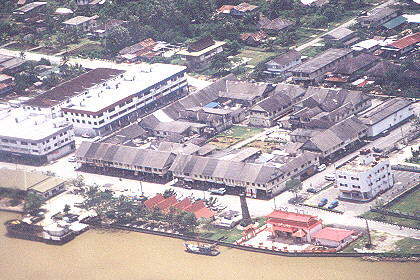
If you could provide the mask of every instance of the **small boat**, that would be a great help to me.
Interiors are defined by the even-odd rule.
[[[211,256],[217,256],[220,252],[217,250],[215,245],[205,244],[195,244],[185,243],[186,251],[186,252]]]

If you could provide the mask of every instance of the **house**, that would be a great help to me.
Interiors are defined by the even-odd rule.
[[[250,33],[243,33],[240,35],[240,39],[245,42],[246,45],[253,46],[257,46],[261,44],[267,37],[267,34],[263,31],[256,31],[258,32]]]
[[[226,43],[222,41],[215,41],[209,37],[207,37],[196,41],[189,45],[187,49],[182,51],[178,52],[182,59],[187,61],[187,65],[192,69],[201,70],[209,66],[211,62],[212,57],[219,53],[223,52],[223,47]]]
[[[280,237],[293,239],[294,242],[311,242],[314,234],[315,234],[322,229],[322,220],[315,216],[279,210],[275,210],[267,216],[267,226],[268,230],[272,232],[273,237]]]
[[[379,135],[384,131],[390,129],[399,124],[407,120],[414,115],[413,102],[409,100],[402,98],[397,97],[388,100],[382,103],[359,116],[359,118],[364,124],[368,126],[367,135],[369,137],[375,137]]]
[[[405,54],[417,48],[419,44],[420,40],[420,32],[417,32],[417,33],[406,36],[402,38],[383,47],[381,48],[384,50],[388,53],[395,56],[400,56]]]
[[[290,87],[299,87],[294,85],[288,85],[287,88],[279,86],[279,87],[275,89],[274,94],[267,98],[261,101],[252,107],[249,112],[249,124],[253,126],[261,127],[270,127],[275,124],[277,119],[292,110],[292,105],[303,96],[304,91],[295,96],[294,91],[290,90],[289,91]]]
[[[357,22],[361,24],[364,27],[375,28],[380,26],[390,20],[397,17],[399,12],[395,9],[390,7],[383,7],[381,8],[376,8],[369,13],[369,14],[365,16],[361,16],[357,18]]]
[[[265,73],[278,76],[278,75],[287,76],[288,70],[302,63],[301,56],[301,55],[298,51],[292,50],[276,57],[265,64],[266,68],[267,69],[263,72]]]
[[[9,75],[21,72],[24,68],[25,62],[23,59],[17,57],[5,55],[0,54],[0,73],[1,73]]]
[[[33,17],[37,15],[46,11],[47,3],[48,2],[43,2],[37,1],[35,2],[29,3],[18,8],[12,12],[13,16],[15,16],[17,19],[22,21],[31,17]]]
[[[391,75],[398,73],[400,77],[404,78],[405,80],[414,85],[420,79],[420,75],[419,71],[415,71],[407,69],[405,71],[401,65],[395,64],[386,60],[381,60],[375,65],[367,71],[366,71],[365,75],[375,80],[385,80]]]
[[[320,230],[314,234],[313,234],[312,238],[314,239],[314,243],[318,245],[323,246],[340,249],[347,245],[349,243],[354,240],[353,237],[355,232],[351,230],[342,229],[330,227],[325,227]]]
[[[173,162],[176,156],[174,153],[147,149],[141,149],[136,147],[132,147],[103,143],[90,142],[84,141],[77,150],[75,155],[77,162],[84,166],[99,168],[106,170],[114,170],[120,172],[132,173],[134,176],[147,175],[151,175],[166,178],[168,175],[169,168]]]
[[[39,165],[44,164],[61,157],[71,152],[75,149],[74,131],[71,124],[66,123],[64,119],[58,119],[52,120],[43,116],[32,116],[20,109],[15,109],[10,112],[4,111],[0,113],[0,159],[7,160],[13,160],[34,165]]]
[[[311,6],[320,7],[330,2],[328,1],[330,0],[300,0],[301,3],[305,5]]]
[[[112,19],[110,20],[96,25],[96,27],[92,30],[94,35],[99,38],[101,39],[105,38],[116,28],[123,25],[125,22],[121,20],[116,19]]]
[[[149,38],[135,44],[122,49],[119,52],[117,59],[121,61],[125,60],[129,62],[142,61],[149,61],[154,58],[159,56],[164,57],[170,57],[176,53],[180,49],[178,45],[173,45],[163,41],[156,41],[151,38]]]
[[[0,82],[0,96],[3,95],[4,95],[10,92],[14,89],[14,84],[10,83],[4,83]]]
[[[294,23],[294,22],[285,19],[279,18],[278,18],[271,20],[266,17],[262,15],[261,15],[257,24],[259,28],[268,34],[276,34],[287,29],[289,27],[295,24]]]
[[[325,75],[325,81],[331,84],[336,85],[350,82],[354,81],[364,75],[364,72],[374,65],[379,59],[378,57],[370,54],[364,53],[360,53],[359,55],[345,59],[334,67],[331,72],[327,72]]]
[[[76,0],[76,4],[79,6],[85,6],[87,5],[92,6],[101,5],[105,3],[107,1],[105,0]]]
[[[303,150],[306,150],[319,153],[321,157],[326,158],[334,156],[338,152],[344,149],[350,149],[366,136],[368,127],[355,117],[352,117],[341,121],[327,129],[321,132],[317,133],[308,140],[302,147]]]
[[[312,85],[318,83],[324,79],[324,74],[329,71],[333,69],[338,63],[349,57],[353,56],[353,50],[344,48],[338,49],[332,48],[303,63],[291,69],[292,76],[295,83],[307,85]]]
[[[340,192],[339,197],[342,199],[361,202],[366,202],[370,201],[380,194],[391,188],[394,184],[394,179],[389,159],[380,157],[379,155],[374,154],[369,150],[361,150],[359,155],[353,158],[336,168],[335,173],[336,185]]]
[[[335,29],[322,36],[325,42],[337,46],[347,46],[353,43],[358,40],[356,32],[344,27],[342,27],[338,29]]]
[[[290,115],[289,122],[292,129],[298,128],[321,129],[326,129],[340,121],[368,108],[371,104],[370,98],[360,91],[355,91],[343,89],[313,87],[309,87],[302,99],[294,105],[294,112]]]
[[[389,30],[394,29],[401,26],[402,25],[406,23],[407,23],[407,18],[401,15],[401,16],[396,17],[382,25],[385,28]]]
[[[95,15],[90,17],[82,16],[77,16],[67,20],[63,22],[64,26],[66,30],[74,30],[86,32],[93,30],[96,27],[99,16]]]
[[[23,192],[31,192],[35,193],[39,195],[45,199],[48,199],[66,190],[65,184],[65,180],[55,177],[49,176],[39,172],[30,172],[22,170],[16,170],[1,168],[0,171],[0,188],[19,190]]]
[[[252,5],[248,3],[244,2],[238,5],[234,6],[235,5],[224,5],[219,8],[218,11],[219,14],[229,14],[233,16],[242,17],[246,17],[255,16],[257,12],[258,6]]]

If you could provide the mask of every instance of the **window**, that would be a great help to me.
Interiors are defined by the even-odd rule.
[[[28,145],[28,143],[23,141],[20,143],[23,145]]]

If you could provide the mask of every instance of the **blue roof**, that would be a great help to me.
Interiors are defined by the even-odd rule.
[[[211,102],[209,103],[203,107],[210,108],[214,108],[219,107],[219,103],[217,102]]]
[[[399,16],[389,21],[382,25],[384,26],[384,27],[388,29],[392,29],[406,22],[407,20],[406,18],[402,16]]]

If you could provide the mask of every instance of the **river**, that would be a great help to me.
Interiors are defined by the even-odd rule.
[[[92,279],[109,280],[178,280],[249,279],[280,280],[297,279],[301,280],[334,279],[338,280],[355,279],[381,280],[394,279],[402,280],[409,279],[420,279],[420,266],[415,263],[370,263],[351,258],[295,258],[275,256],[254,253],[221,247],[221,254],[216,257],[210,257],[190,254],[183,252],[183,242],[180,240],[132,232],[91,230],[79,236],[74,240],[62,246],[47,245],[42,243],[10,238],[5,235],[4,221],[15,218],[15,214],[0,212],[0,251],[2,255],[0,259],[0,280],[7,280],[88,280]]]

